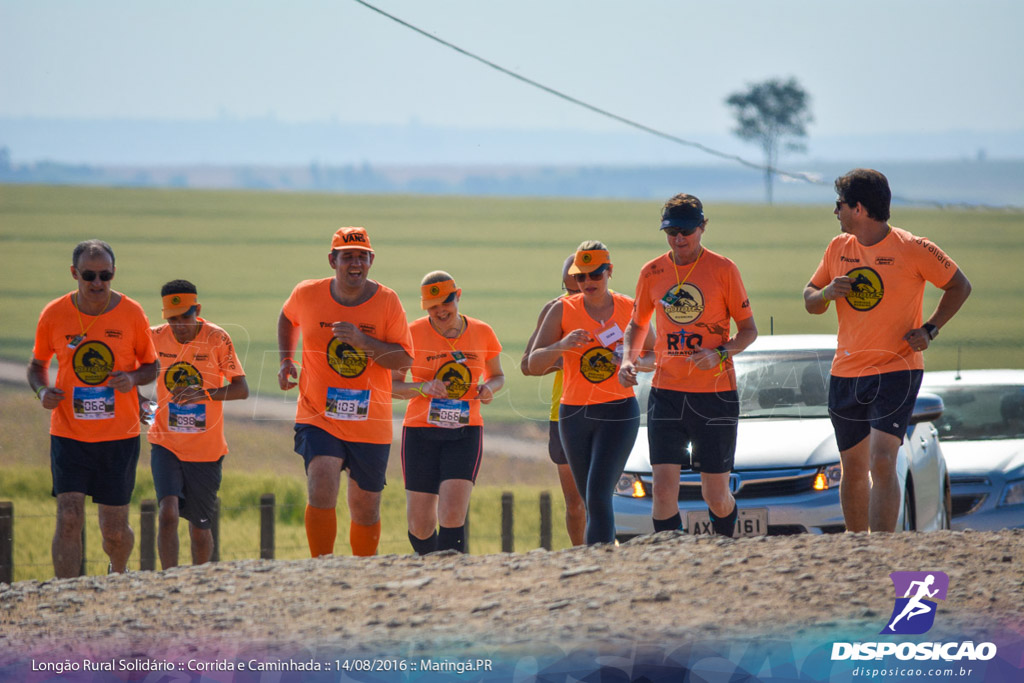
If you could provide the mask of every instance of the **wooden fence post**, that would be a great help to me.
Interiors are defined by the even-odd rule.
[[[14,519],[13,502],[3,501],[0,505],[0,583],[12,584],[14,572],[13,537],[13,527]]]
[[[272,492],[261,495],[260,502],[260,558],[273,560],[275,556],[275,496]]]
[[[215,500],[211,522],[211,530],[213,538],[213,549],[211,557],[211,562],[216,562],[220,561],[220,536],[219,521],[221,504],[221,500],[218,496]]]
[[[501,498],[501,542],[502,552],[514,553],[514,496],[512,492],[503,492]]]
[[[155,555],[156,545],[156,528],[157,504],[155,500],[142,500],[140,506],[140,571],[153,571],[156,567]]]
[[[552,509],[551,494],[547,490],[540,493],[539,505],[540,507],[540,547],[550,551],[552,548],[552,520],[551,513]]]
[[[79,576],[87,576],[87,565],[86,558],[87,554],[86,537],[86,522],[83,520],[81,535],[81,561],[79,571]]]

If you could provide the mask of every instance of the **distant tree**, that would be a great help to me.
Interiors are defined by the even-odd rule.
[[[778,159],[779,149],[785,138],[791,138],[784,143],[787,151],[806,151],[806,146],[797,140],[807,136],[805,125],[814,120],[809,109],[809,96],[793,77],[785,81],[772,79],[749,85],[747,90],[734,93],[725,100],[734,110],[738,126],[732,131],[742,139],[759,143],[764,153],[766,170],[764,176],[767,203],[771,204],[773,199],[773,173]]]

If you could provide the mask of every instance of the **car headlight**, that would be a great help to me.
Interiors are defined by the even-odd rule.
[[[615,493],[619,495],[635,498],[643,498],[647,496],[647,492],[645,486],[638,476],[624,473],[620,477],[615,488]]]
[[[1024,479],[1009,482],[1004,488],[1001,496],[996,506],[1017,505],[1024,503]]]
[[[839,486],[842,476],[842,471],[841,464],[836,464],[823,467],[818,470],[811,488],[816,491],[824,491]]]

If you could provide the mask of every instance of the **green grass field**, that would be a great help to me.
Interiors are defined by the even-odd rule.
[[[0,279],[5,318],[0,334],[0,357],[25,363],[30,355],[37,314],[48,301],[74,288],[68,269],[72,247],[82,239],[97,237],[110,241],[118,257],[115,287],[142,302],[152,321],[159,321],[159,287],[172,278],[187,278],[198,284],[206,317],[230,330],[242,355],[251,388],[276,397],[276,321],[282,304],[298,280],[330,276],[327,255],[331,233],[341,225],[366,225],[377,255],[371,276],[397,290],[411,319],[419,318],[418,284],[423,274],[439,268],[451,272],[464,291],[461,311],[491,323],[503,343],[507,388],[484,413],[488,418],[545,420],[549,382],[520,376],[517,364],[542,304],[558,292],[561,261],[584,239],[600,239],[610,247],[615,266],[612,287],[631,295],[641,264],[668,249],[657,225],[661,205],[657,202],[334,195],[0,185],[0,234],[6,259]],[[1022,366],[1024,359],[1018,344],[1024,330],[1019,311],[1024,292],[1024,271],[1017,266],[1024,233],[1024,214],[962,210],[895,209],[891,223],[934,240],[958,262],[974,284],[974,295],[926,356],[929,369],[953,368],[960,349],[964,367]],[[835,315],[811,316],[804,312],[801,294],[829,239],[839,230],[830,205],[814,206],[707,205],[710,220],[704,243],[739,264],[761,334],[835,332]],[[935,288],[929,288],[924,307],[929,311],[938,299]]]

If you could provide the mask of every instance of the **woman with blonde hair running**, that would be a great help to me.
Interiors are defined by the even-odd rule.
[[[563,391],[559,412],[559,432],[572,473],[587,510],[586,544],[613,542],[615,538],[612,497],[615,484],[620,476],[637,435],[640,421],[639,408],[632,387],[623,387],[617,380],[618,367],[621,362],[623,333],[632,316],[633,298],[609,290],[608,284],[613,268],[607,247],[599,241],[586,241],[579,246],[568,272],[580,286],[581,293],[563,298],[550,308],[542,324],[528,362],[531,373],[542,373],[561,357],[563,366]],[[652,346],[639,362],[642,370],[653,357]]]

